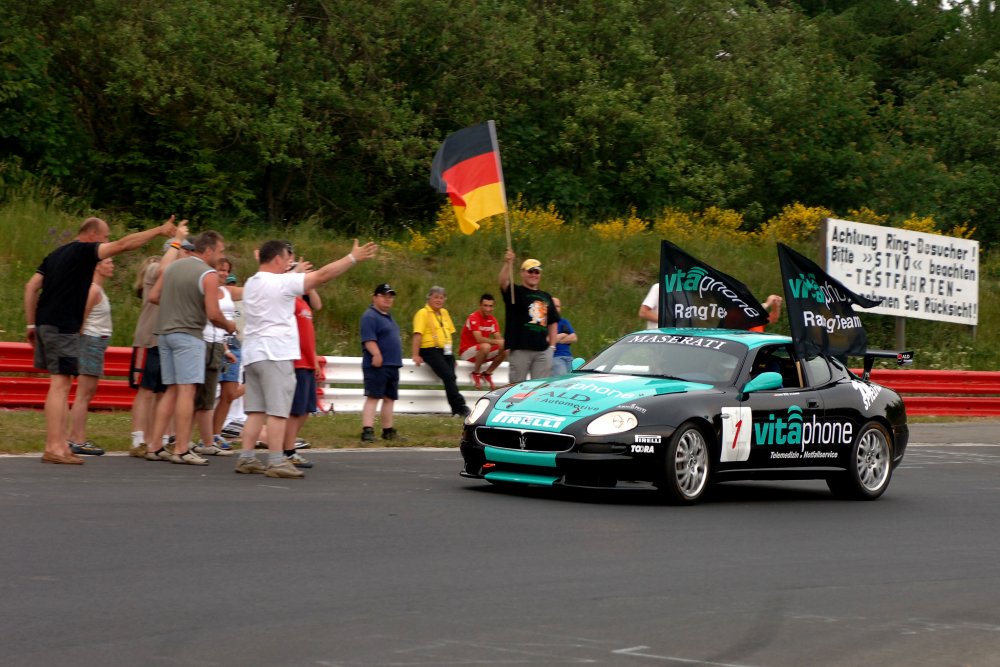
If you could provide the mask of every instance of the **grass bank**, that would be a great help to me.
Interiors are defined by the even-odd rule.
[[[580,336],[574,353],[587,358],[625,333],[642,327],[636,315],[640,302],[657,275],[659,239],[666,237],[663,228],[627,224],[615,235],[601,234],[597,228],[562,223],[552,211],[522,211],[515,221],[514,246],[519,258],[536,257],[544,264],[543,287],[562,299],[565,314]],[[448,288],[447,306],[458,326],[477,307],[480,293],[497,292],[496,279],[506,243],[501,225],[494,224],[469,237],[450,231],[455,226],[449,221],[427,236],[401,230],[397,238],[374,238],[383,248],[377,260],[359,265],[321,289],[324,307],[316,316],[318,350],[325,355],[360,355],[358,322],[376,282],[391,282],[399,293],[393,313],[408,339],[413,314],[423,305],[427,289],[435,284]],[[23,287],[45,254],[74,235],[84,215],[66,213],[58,199],[45,199],[42,193],[29,193],[0,205],[0,230],[5,240],[0,257],[0,340],[24,340]],[[980,290],[980,324],[975,331],[961,325],[914,319],[906,321],[907,346],[915,350],[917,368],[992,370],[1000,367],[1000,300],[996,299],[1000,266],[994,254],[983,257]],[[709,226],[670,234],[673,240],[691,253],[745,282],[762,300],[768,293],[780,293],[780,277],[773,237],[727,233]],[[226,236],[227,254],[234,262],[236,275],[243,280],[254,271],[253,250],[264,240],[283,237],[292,241],[300,254],[317,265],[339,258],[350,249],[351,239],[336,236],[311,223],[290,228],[250,229],[225,222],[192,220],[192,231],[216,228]],[[106,287],[113,305],[114,332],[111,345],[129,346],[141,303],[131,289],[136,270],[146,256],[160,251],[161,242],[153,242],[143,250],[116,257],[116,274]],[[861,313],[872,347],[894,347],[894,318]],[[115,237],[160,222],[123,220],[108,216]],[[815,241],[795,244],[806,255],[817,258]],[[787,317],[769,330],[788,333]]]

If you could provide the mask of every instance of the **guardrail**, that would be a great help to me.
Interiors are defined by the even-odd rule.
[[[0,343],[0,375],[0,408],[43,408],[49,384],[47,376],[33,365],[33,350],[28,343]],[[323,360],[326,380],[321,383],[320,406],[326,411],[332,404],[338,412],[350,413],[360,412],[364,401],[361,357],[325,356]],[[418,367],[406,358],[400,372],[400,395],[393,412],[413,414],[447,414],[451,413],[440,379],[425,365]],[[130,409],[136,392],[127,384],[131,355],[131,347],[108,347],[105,358],[105,377],[99,384],[90,406],[103,409]],[[459,360],[456,369],[460,388],[470,407],[486,391],[471,389],[470,374],[474,364]],[[508,365],[504,362],[494,373],[494,383],[498,386],[508,383]],[[75,396],[75,382],[70,395],[71,402]]]
[[[904,394],[908,414],[948,416],[1000,416],[1000,372],[874,369],[871,376],[874,381]],[[0,407],[40,408],[44,406],[49,381],[42,372],[34,368],[32,348],[26,343],[0,343],[0,391]],[[359,357],[323,356],[327,379],[323,382],[320,403],[324,408],[334,405],[337,412],[360,412],[363,402],[363,380]],[[423,414],[450,414],[440,381],[427,366],[416,367],[411,360],[405,360],[400,375],[400,397],[395,406],[396,413]],[[105,363],[106,378],[99,385],[91,407],[109,409],[129,409],[135,394],[125,379],[129,369],[131,348],[111,346],[107,352]],[[469,374],[473,366],[470,362],[459,361],[456,370],[462,392],[470,405],[485,392],[470,389]],[[494,374],[494,382],[499,386],[508,382],[508,367],[505,362]]]

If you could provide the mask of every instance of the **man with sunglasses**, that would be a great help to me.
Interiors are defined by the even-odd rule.
[[[559,314],[550,294],[539,288],[542,270],[541,262],[536,259],[526,259],[521,265],[520,271],[521,285],[512,284],[513,266],[516,256],[511,249],[507,249],[498,279],[506,311],[504,336],[507,346],[510,377],[512,383],[522,382],[530,375],[532,379],[549,377],[558,333]]]

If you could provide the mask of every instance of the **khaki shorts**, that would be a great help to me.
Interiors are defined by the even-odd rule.
[[[288,418],[296,386],[296,379],[294,371],[294,361],[290,360],[277,361],[263,360],[244,366],[245,393],[243,398],[244,404],[244,412],[249,413],[263,412],[270,416]]]
[[[224,345],[220,343],[211,343],[205,342],[205,355],[206,363],[203,383],[199,385],[195,399],[195,411],[214,410],[217,388],[224,357]]]

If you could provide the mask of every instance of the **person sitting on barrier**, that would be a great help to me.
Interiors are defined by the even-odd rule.
[[[508,356],[498,322],[493,314],[495,300],[492,294],[486,293],[480,296],[480,308],[468,316],[462,330],[460,338],[460,358],[474,363],[471,379],[475,388],[480,390],[483,379],[487,382],[490,390],[495,389],[492,374]],[[484,372],[480,372],[483,365],[487,361],[491,362]]]
[[[421,366],[425,362],[443,382],[447,399],[453,415],[464,417],[468,415],[470,411],[458,388],[455,370],[455,359],[452,346],[452,337],[455,332],[455,327],[444,304],[446,299],[446,290],[439,286],[432,286],[426,297],[426,305],[415,314],[413,320],[412,358],[416,366]]]

